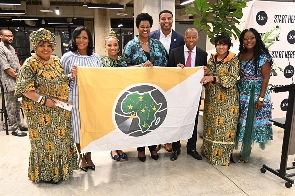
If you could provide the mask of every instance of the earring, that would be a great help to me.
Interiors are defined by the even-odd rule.
[[[117,54],[118,52],[119,54],[120,50],[119,48]]]

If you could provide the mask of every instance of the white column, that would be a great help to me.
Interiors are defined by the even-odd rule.
[[[94,12],[94,47],[95,47],[94,51],[100,55],[106,55],[105,48],[105,39],[108,35],[110,31],[111,27],[110,17],[109,10],[105,9],[95,9]],[[98,0],[97,3],[105,4],[109,4],[110,2],[110,0]]]

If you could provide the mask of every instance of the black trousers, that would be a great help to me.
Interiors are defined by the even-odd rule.
[[[199,109],[198,109],[195,120],[195,123],[193,133],[191,138],[189,140],[188,138],[187,145],[187,150],[196,150],[197,134],[198,119],[199,113]],[[172,143],[172,150],[174,151],[179,150],[181,146],[180,141],[177,141]]]
[[[151,145],[153,146],[148,146],[148,147],[150,151],[150,152],[155,151],[155,150],[157,146],[158,145]],[[138,152],[142,152],[145,151],[145,147],[138,147],[137,150]]]

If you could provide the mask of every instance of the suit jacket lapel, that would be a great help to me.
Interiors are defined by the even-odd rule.
[[[184,53],[184,45],[182,48],[181,46],[179,52],[181,52],[179,55],[180,59],[181,58],[180,60],[184,66],[186,62],[186,61]]]
[[[159,40],[160,38],[160,30],[157,30],[155,33],[156,39]]]
[[[175,35],[174,31],[172,29],[171,41],[170,45],[170,49],[173,48],[174,48],[174,39],[176,38]]]

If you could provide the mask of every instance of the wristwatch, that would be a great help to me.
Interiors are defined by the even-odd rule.
[[[264,101],[264,98],[263,97],[259,97],[258,100],[262,102]]]

